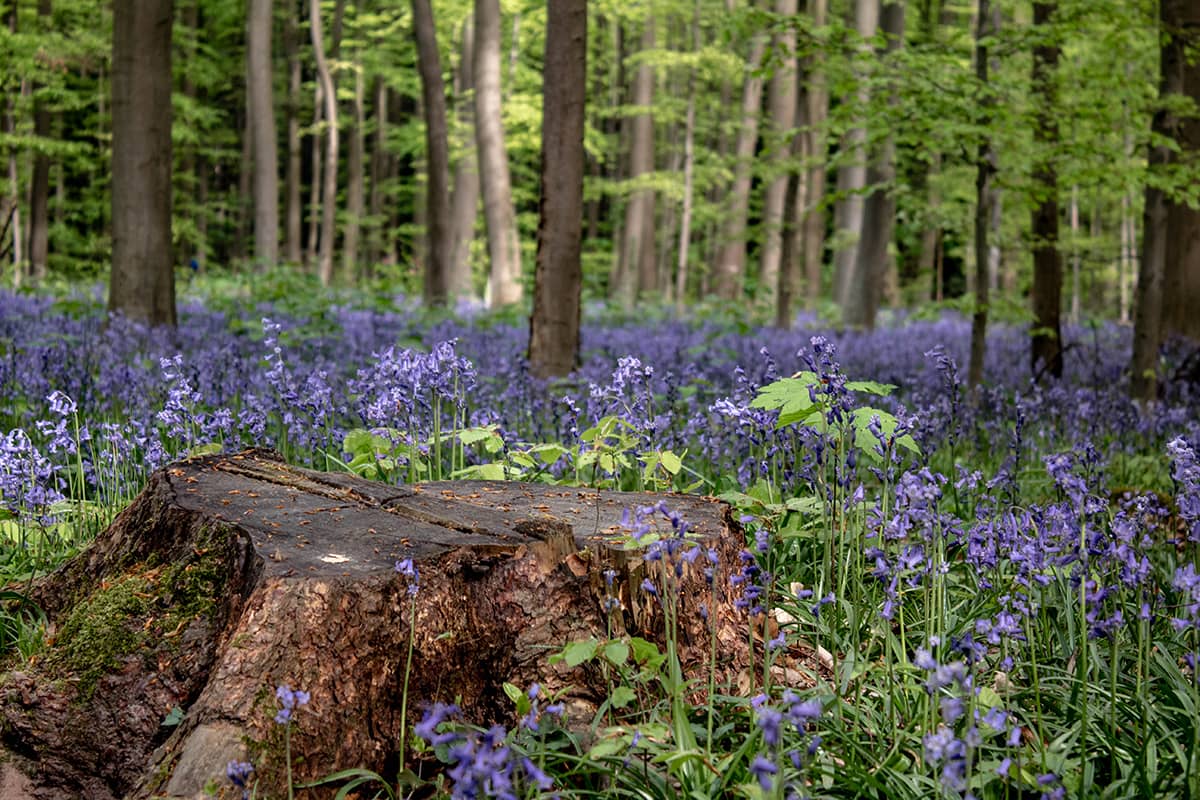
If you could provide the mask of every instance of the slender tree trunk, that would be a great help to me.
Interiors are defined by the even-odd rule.
[[[314,264],[318,261],[321,216],[322,180],[322,124],[325,106],[323,85],[319,79],[314,82],[314,104],[312,134],[310,138],[310,180],[308,210],[308,234],[305,252],[305,265]]]
[[[452,229],[450,216],[448,131],[444,85],[436,36],[436,29],[430,0],[411,0],[418,51],[418,67],[421,77],[426,139],[426,220],[427,246],[424,297],[429,304],[443,305],[449,297],[448,272]]]
[[[112,193],[113,254],[108,309],[145,324],[175,326],[176,320],[171,232],[172,106],[171,40],[173,17],[172,0],[116,0],[113,13],[112,76]]]
[[[655,244],[655,192],[649,188],[634,189],[626,204],[620,257],[618,295],[624,308],[631,308],[638,294],[656,291]],[[631,102],[635,109],[627,121],[629,129],[629,180],[636,181],[654,172],[654,119],[652,109],[654,98],[654,67],[643,59],[636,71]],[[645,54],[656,47],[655,21],[652,15],[646,15],[639,50]]]
[[[359,246],[360,234],[365,208],[364,200],[365,190],[364,184],[365,82],[363,65],[357,51],[355,55],[353,107],[354,124],[349,134],[346,195],[347,209],[346,222],[343,235],[342,267],[343,277],[348,284],[353,285],[357,281],[360,257]]]
[[[1079,239],[1080,235],[1080,215],[1078,193],[1078,184],[1073,184],[1071,188],[1068,211],[1068,216],[1070,231],[1070,245],[1072,281],[1069,318],[1071,324],[1076,325],[1080,322],[1081,308],[1081,256]]]
[[[384,258],[383,233],[386,224],[383,206],[383,183],[388,173],[388,156],[385,148],[388,123],[388,88],[380,75],[374,79],[374,128],[370,168],[369,214],[371,221],[368,236],[367,268],[369,272]]]
[[[868,169],[867,180],[872,192],[864,199],[862,234],[856,254],[855,274],[862,276],[864,290],[858,302],[847,303],[844,324],[858,328],[873,329],[878,308],[885,295],[885,288],[890,286],[893,302],[899,279],[893,274],[894,264],[890,250],[895,228],[896,205],[893,186],[896,177],[894,136],[888,134]],[[895,59],[904,39],[905,11],[903,0],[897,0],[882,6],[881,27],[886,36],[885,67],[892,75],[896,74]],[[893,81],[888,104],[893,109],[898,105],[897,88]]]
[[[991,222],[992,182],[994,153],[989,132],[979,140],[976,157],[976,204],[974,220],[975,296],[968,373],[968,388],[973,391],[982,381],[985,360],[990,281],[988,274],[990,257],[989,236]],[[991,16],[989,0],[978,0],[975,45],[975,72],[977,91],[981,93],[979,117],[975,124],[980,130],[990,131],[994,104],[989,83],[988,38],[996,32],[990,29]]]
[[[451,204],[453,225],[452,246],[450,261],[451,291],[457,297],[469,297],[473,295],[470,257],[478,213],[480,185],[474,136],[473,90],[474,21],[469,17],[463,24],[461,55],[455,75],[455,91],[459,128],[470,139],[457,149],[460,153],[455,169]]]
[[[272,46],[273,0],[250,0],[247,18],[247,89],[252,136],[255,260],[257,270],[264,271],[273,268],[278,260],[279,217],[278,208],[278,165],[273,94]]]
[[[695,152],[696,82],[696,74],[693,70],[689,72],[687,93],[688,99],[685,117],[684,152],[684,194],[682,202],[677,260],[675,279],[675,299],[678,310],[682,311],[686,303],[687,295],[689,256],[693,207]],[[690,28],[690,47],[692,52],[698,51],[700,46],[700,0],[695,0]]]
[[[757,33],[752,39],[743,87],[740,118],[741,122],[735,146],[734,182],[730,192],[730,202],[722,232],[722,241],[715,268],[716,294],[723,299],[734,300],[741,296],[745,271],[746,249],[746,231],[751,183],[751,168],[757,142],[763,81],[759,73],[766,46],[766,36]]]
[[[10,234],[14,286],[19,288],[24,282],[24,263],[18,169],[16,148],[10,144],[6,149],[8,195],[0,205],[0,241],[5,232]],[[16,96],[6,98],[0,95],[0,133],[11,135],[16,132]],[[19,7],[17,0],[11,0],[11,5],[7,4],[0,6],[5,18],[5,24],[14,36],[18,33]],[[20,95],[19,85],[14,94]],[[4,250],[0,242],[0,254]],[[17,84],[24,84],[22,79]]]
[[[302,262],[302,179],[301,170],[302,156],[299,118],[301,82],[301,64],[299,56],[299,35],[296,15],[298,11],[294,5],[289,10],[286,17],[285,42],[288,72],[287,119],[287,164],[285,198],[285,258],[289,263],[298,264]]]
[[[29,251],[30,277],[34,283],[41,283],[46,277],[49,245],[49,183],[51,162],[49,156],[40,150],[34,155],[30,191]],[[42,140],[50,138],[52,117],[45,101],[40,95],[35,95],[34,106],[34,136]],[[47,31],[52,25],[52,9],[51,0],[38,0],[37,8],[39,21]]]
[[[789,164],[793,154],[791,147],[796,114],[796,41],[794,29],[789,26],[774,36],[774,45],[777,62],[768,87],[768,104],[771,125],[769,135],[769,155],[773,176],[767,185],[764,202],[763,221],[765,232],[761,255],[759,290],[762,297],[771,305],[775,304],[779,284],[784,230],[784,209],[788,187],[793,169]],[[775,0],[775,15],[784,19],[797,15],[797,0]]]
[[[826,167],[826,134],[824,128],[828,113],[829,99],[824,55],[819,51],[811,57],[808,72],[808,87],[806,95],[806,138],[805,151],[810,163],[806,171],[803,203],[798,203],[798,213],[803,214],[803,256],[806,290],[806,306],[812,310],[820,299],[822,286],[821,275],[825,244],[826,216],[825,211]],[[813,28],[822,28],[828,23],[828,0],[809,0]]]
[[[475,51],[474,66],[476,134],[490,265],[487,301],[492,308],[519,303],[523,296],[521,257],[512,197],[511,181],[501,112],[500,15],[499,0],[475,0]]]
[[[1036,41],[1033,49],[1032,90],[1036,113],[1034,124],[1034,140],[1037,151],[1033,173],[1033,180],[1036,193],[1032,219],[1034,273],[1032,295],[1034,319],[1031,340],[1031,360],[1035,376],[1047,373],[1057,378],[1062,376],[1061,310],[1062,267],[1058,244],[1059,220],[1057,171],[1054,158],[1049,152],[1058,146],[1059,134],[1057,118],[1055,83],[1060,50],[1052,23],[1055,5],[1050,2],[1034,2],[1033,22]]]
[[[835,256],[836,300],[843,310],[843,317],[847,324],[861,326],[867,315],[865,307],[869,304],[874,275],[861,269],[858,254],[864,230],[864,195],[868,178],[867,130],[866,123],[870,94],[867,76],[860,71],[854,100],[856,121],[843,140],[847,160],[838,170],[838,190],[843,199],[839,204],[838,237],[842,240]],[[880,18],[880,0],[855,0],[855,25],[860,41],[860,59],[871,52],[870,40],[875,36]]]
[[[336,236],[336,215],[339,139],[336,88],[331,69],[326,57],[320,0],[310,0],[310,27],[318,78],[321,88],[325,126],[325,155],[322,179],[321,208],[321,222],[317,255],[317,274],[323,286],[328,286],[333,280],[333,253]]]
[[[541,377],[569,374],[578,360],[582,275],[582,233],[587,34],[587,0],[552,0],[548,3],[544,71],[541,195],[533,312],[530,323],[529,357],[531,372]]]

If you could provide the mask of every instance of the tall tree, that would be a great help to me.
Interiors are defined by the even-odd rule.
[[[803,94],[804,133],[803,144],[805,159],[808,165],[802,186],[803,190],[796,200],[796,212],[802,220],[803,261],[806,289],[805,294],[806,304],[811,310],[821,297],[821,274],[825,244],[826,134],[824,127],[828,113],[829,101],[824,55],[819,49],[808,58],[806,87]],[[828,0],[807,0],[813,29],[822,29],[828,23]]]
[[[855,120],[843,140],[846,159],[838,171],[837,188],[840,198],[836,215],[836,230],[840,241],[835,257],[835,299],[842,308],[847,323],[862,324],[861,306],[867,302],[873,276],[860,268],[858,252],[864,228],[864,193],[868,179],[867,148],[867,120],[870,95],[865,59],[871,52],[871,41],[877,32],[881,8],[879,0],[854,0],[854,24],[860,41],[860,59],[854,103]]]
[[[445,93],[433,14],[429,0],[412,0],[413,22],[418,51],[418,67],[421,77],[425,124],[427,179],[426,215],[427,249],[425,268],[424,298],[431,304],[444,304],[449,294],[447,279],[450,250],[449,159]]]
[[[1032,298],[1034,320],[1031,338],[1031,360],[1035,375],[1047,374],[1061,378],[1063,367],[1061,336],[1061,307],[1062,269],[1058,243],[1059,226],[1058,179],[1054,151],[1057,147],[1059,138],[1056,101],[1056,74],[1060,52],[1057,33],[1053,23],[1055,3],[1051,0],[1033,4],[1033,26],[1034,38],[1031,89],[1035,108],[1034,139],[1036,149],[1033,176],[1034,204],[1031,229],[1034,267]]]
[[[1185,122],[1177,111],[1178,100],[1189,96],[1200,108],[1200,63],[1189,57],[1189,49],[1200,45],[1200,9],[1187,0],[1162,0],[1159,7],[1159,24],[1161,29],[1159,103],[1152,122],[1152,134],[1148,159],[1152,179],[1146,182],[1142,250],[1135,301],[1135,320],[1131,367],[1131,396],[1146,404],[1157,398],[1159,348],[1176,321],[1167,311],[1176,301],[1167,299],[1170,292],[1183,295],[1179,301],[1194,325],[1200,325],[1200,287],[1188,298],[1186,285],[1193,280],[1200,285],[1200,219],[1168,193],[1163,184],[1164,175],[1177,166],[1179,157],[1200,158],[1200,123],[1194,117]],[[1170,271],[1191,280],[1167,279]],[[1181,326],[1173,332],[1187,333]]]
[[[352,99],[352,126],[348,134],[346,198],[346,221],[343,234],[342,271],[344,279],[352,285],[356,280],[360,255],[359,250],[360,235],[365,209],[365,186],[364,161],[365,139],[365,78],[361,50],[356,46],[353,56],[352,69],[354,84]],[[355,20],[360,17],[362,10],[361,2],[355,2]]]
[[[975,306],[972,318],[972,328],[968,374],[968,388],[975,389],[982,380],[986,346],[990,281],[988,273],[990,260],[989,231],[991,223],[993,195],[991,188],[994,156],[990,135],[985,134],[980,138],[976,155],[976,205],[974,218]],[[991,123],[991,111],[994,104],[989,83],[988,38],[995,33],[990,28],[992,18],[989,0],[978,0],[975,43],[975,76],[980,94],[978,129],[987,131]]]
[[[272,269],[278,260],[279,221],[277,136],[273,96],[273,67],[272,50],[273,0],[250,0],[247,17],[247,87],[253,159],[253,184],[255,259],[258,270]]]
[[[286,137],[287,159],[285,186],[285,259],[296,265],[302,261],[302,157],[300,131],[300,96],[302,81],[301,63],[299,58],[300,36],[297,20],[298,9],[293,2],[286,14],[284,39],[288,69],[288,87],[286,113]]]
[[[328,285],[333,280],[333,252],[336,236],[336,214],[339,138],[336,88],[330,64],[326,56],[320,0],[310,0],[310,30],[316,64],[325,128],[325,154],[321,187],[321,220],[317,253],[317,273],[322,285]]]
[[[42,147],[34,155],[30,192],[29,250],[30,276],[34,282],[40,282],[46,277],[49,246],[49,183],[51,160]],[[34,109],[34,137],[44,141],[50,137],[52,117],[46,99],[35,90]],[[37,8],[39,20],[45,26],[51,25],[52,0],[38,0]]]
[[[568,374],[578,359],[582,276],[581,254],[582,238],[585,104],[586,100],[587,0],[550,0],[547,10],[544,80],[540,216],[533,309],[530,324],[529,361],[533,374],[543,377]]]
[[[889,131],[874,155],[867,172],[867,181],[870,192],[863,202],[862,235],[857,247],[855,273],[863,278],[864,290],[847,299],[844,322],[852,327],[870,329],[874,327],[876,314],[884,294],[885,284],[897,282],[891,278],[892,259],[890,249],[894,235],[896,216],[895,183],[895,138]],[[883,5],[880,18],[880,27],[886,38],[884,60],[891,87],[887,104],[894,109],[898,101],[896,95],[897,54],[903,44],[905,23],[905,8],[903,0],[891,0]]]
[[[768,87],[768,103],[770,116],[769,151],[775,175],[767,184],[764,203],[763,220],[765,231],[761,255],[760,278],[760,293],[770,303],[774,303],[780,279],[780,269],[783,246],[785,200],[792,170],[790,165],[792,134],[796,116],[796,31],[789,24],[774,35],[774,46],[778,61]],[[797,12],[797,0],[775,0],[774,12],[780,20],[789,21]]]
[[[474,28],[473,19],[469,17],[463,24],[460,61],[456,70],[454,91],[460,131],[470,137],[470,141],[459,147],[459,155],[454,168],[454,180],[451,198],[452,218],[452,244],[449,268],[452,293],[459,297],[469,297],[472,293],[471,266],[471,246],[474,240],[478,211],[480,188],[474,133],[473,92]]]
[[[109,310],[149,325],[176,325],[176,315],[171,233],[172,107],[171,41],[173,17],[173,0],[115,0],[113,8],[112,81],[112,201],[113,257],[108,303]]]
[[[475,0],[475,53],[474,64],[476,133],[490,265],[488,289],[488,302],[493,308],[520,302],[523,296],[521,258],[514,213],[508,155],[505,144],[501,104],[500,11],[499,0]]]
[[[655,255],[655,191],[648,187],[635,187],[626,204],[622,233],[617,294],[625,308],[631,307],[637,294],[657,290]],[[635,73],[631,103],[634,108],[627,120],[629,135],[629,179],[633,182],[643,179],[654,171],[654,125],[653,106],[655,77],[653,65],[643,56],[654,49],[656,37],[654,17],[648,13],[644,22],[640,48],[643,57]]]
[[[721,298],[735,300],[741,295],[745,271],[746,249],[746,230],[752,177],[751,166],[757,143],[763,81],[760,70],[768,39],[761,33],[755,35],[751,41],[742,94],[740,121],[735,147],[735,164],[733,185],[729,195],[729,205],[722,228],[722,240],[715,269],[716,279],[716,292]]]
[[[696,104],[696,69],[689,71],[685,120],[684,147],[684,181],[676,271],[675,298],[677,306],[682,310],[687,298],[689,256],[694,199]],[[689,30],[690,48],[693,53],[700,48],[700,0],[694,0],[692,19]]]

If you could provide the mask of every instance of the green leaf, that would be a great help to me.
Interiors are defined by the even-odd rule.
[[[564,662],[571,668],[577,667],[589,661],[595,657],[599,644],[595,639],[586,640],[568,643],[563,649],[561,655]]]
[[[889,396],[897,387],[891,384],[885,384],[873,381],[848,381],[845,385],[848,390],[867,393],[879,396]]]
[[[682,459],[671,451],[664,451],[660,453],[661,464],[670,475],[677,475],[682,467]]]
[[[506,471],[504,465],[499,463],[489,463],[491,464],[472,465],[453,472],[451,477],[461,479],[468,479],[502,481],[507,479]]]
[[[639,664],[643,664],[660,656],[660,651],[656,644],[640,637],[631,637],[630,644],[635,662]]]
[[[808,388],[819,380],[813,372],[798,373],[798,377],[780,379],[759,389],[757,396],[751,403],[751,407],[767,410],[779,410],[779,417],[775,427],[782,428],[794,423],[802,421],[823,409],[824,403],[813,401]]]
[[[604,647],[603,653],[606,660],[615,665],[619,666],[626,663],[630,655],[630,648],[625,642],[618,640],[608,642]]]
[[[519,703],[520,700],[525,697],[525,693],[520,688],[509,682],[503,682],[502,688],[507,697],[515,704]]]
[[[636,699],[636,693],[630,687],[624,686],[618,686],[613,691],[610,697],[610,705],[615,708],[623,708],[627,706]]]
[[[180,724],[184,717],[184,711],[180,706],[176,705],[168,713],[161,722],[161,726],[166,727],[174,727]]]
[[[588,754],[589,759],[597,760],[616,755],[624,751],[627,745],[620,737],[604,738],[597,742],[589,749]]]

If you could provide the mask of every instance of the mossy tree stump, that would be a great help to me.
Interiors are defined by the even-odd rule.
[[[413,638],[408,725],[419,719],[423,703],[458,701],[469,720],[512,722],[512,707],[502,691],[503,682],[561,693],[578,720],[588,717],[607,695],[601,672],[590,664],[571,669],[549,657],[570,641],[629,634],[662,641],[660,606],[638,587],[659,568],[627,547],[622,512],[664,499],[692,525],[691,536],[720,555],[711,587],[697,565],[684,571],[681,584],[680,652],[688,677],[706,676],[710,630],[697,611],[704,602],[716,629],[721,684],[734,680],[746,664],[746,625],[727,589],[744,539],[723,503],[693,496],[636,494],[503,482],[449,482],[397,487],[290,467],[266,451],[182,461],[156,472],[143,492],[90,548],[36,585],[32,595],[50,618],[48,647],[31,663],[13,668],[0,685],[6,780],[36,797],[193,797],[233,759],[252,759],[275,797],[283,765],[274,691],[281,683],[309,691],[313,700],[297,716],[290,743],[298,781],[354,766],[394,773],[401,736],[401,697],[410,633]],[[415,599],[394,564],[410,557],[421,572]],[[615,595],[622,603],[616,612],[605,611],[605,600]],[[606,588],[603,571],[617,571],[613,589]]]

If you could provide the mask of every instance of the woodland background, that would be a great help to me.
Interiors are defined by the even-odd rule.
[[[787,326],[800,306],[833,312],[849,327],[873,327],[878,309],[954,300],[985,324],[988,310],[1031,324],[1035,364],[1059,371],[1059,317],[1137,319],[1143,366],[1169,334],[1200,335],[1200,121],[1196,119],[1198,11],[1182,0],[908,2],[801,0],[556,0],[550,3],[489,0],[346,0],[273,2],[269,0],[6,0],[0,44],[4,168],[0,247],[8,281],[20,285],[103,277],[114,259],[114,219],[125,196],[137,231],[169,216],[170,234],[149,261],[117,253],[117,263],[134,271],[304,269],[326,284],[400,286],[437,304],[461,298],[498,306],[519,303],[534,286],[543,167],[560,170],[562,159],[543,160],[543,126],[565,109],[546,83],[567,71],[544,68],[552,57],[573,66],[584,99],[579,264],[552,294],[688,304],[711,298],[745,304]],[[134,144],[133,160],[165,159],[166,188],[122,195],[113,182],[126,168],[112,146],[124,102],[139,119],[135,131],[170,126],[167,146]],[[173,321],[163,302],[146,310],[114,289],[110,306],[151,322]],[[547,37],[548,15],[586,18],[585,35]],[[162,90],[117,91],[123,63],[134,76],[163,75]],[[131,295],[150,295],[140,277]]]

